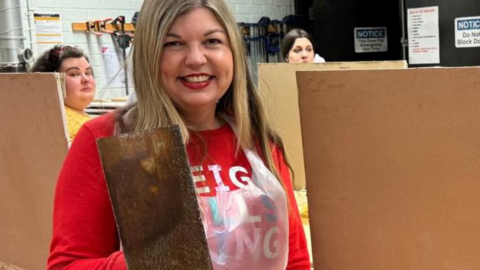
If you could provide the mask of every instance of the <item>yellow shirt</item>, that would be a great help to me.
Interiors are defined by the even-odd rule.
[[[67,130],[69,134],[69,141],[72,141],[75,136],[82,125],[89,120],[93,118],[92,117],[85,113],[80,111],[78,111],[67,106],[65,106],[67,122]]]

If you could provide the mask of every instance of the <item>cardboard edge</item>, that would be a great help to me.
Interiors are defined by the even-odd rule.
[[[71,142],[69,142],[68,127],[68,125],[66,117],[66,111],[65,106],[63,100],[66,95],[66,93],[65,88],[66,90],[65,81],[65,75],[61,73],[55,73],[57,72],[54,73],[57,86],[57,90],[60,106],[61,111],[64,130],[65,139],[67,140],[69,149]]]
[[[11,265],[5,263],[1,261],[0,262],[0,270],[25,270],[25,269]]]

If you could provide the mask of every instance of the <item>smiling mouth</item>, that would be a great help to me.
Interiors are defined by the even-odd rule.
[[[181,77],[180,79],[185,82],[194,84],[195,83],[205,83],[212,79],[214,77],[212,76],[205,75],[202,75],[198,76],[193,76]]]
[[[182,84],[188,88],[195,90],[199,90],[205,88],[212,82],[215,77],[213,76],[208,75],[204,74],[198,75],[192,75],[183,77],[179,77]]]

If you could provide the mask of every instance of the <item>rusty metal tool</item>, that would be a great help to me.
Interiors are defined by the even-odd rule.
[[[212,270],[211,262],[199,207],[181,133],[178,125],[164,128],[156,129],[134,134],[126,134],[98,140],[98,146],[110,196],[127,264],[129,270],[167,270],[171,269]]]

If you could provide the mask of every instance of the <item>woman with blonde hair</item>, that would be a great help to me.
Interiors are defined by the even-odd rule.
[[[54,215],[54,232],[48,264],[48,269],[126,269],[125,258],[120,248],[120,242],[96,145],[97,139],[128,132],[136,132],[176,124],[181,127],[192,172],[197,180],[195,186],[212,262],[213,269],[310,269],[305,237],[294,198],[289,168],[280,138],[269,128],[263,109],[249,74],[244,46],[233,15],[223,0],[144,0],[136,27],[132,58],[133,82],[139,101],[113,114],[104,115],[84,125],[73,144],[62,169],[57,186]],[[226,214],[220,219],[214,219],[213,212]],[[225,205],[225,199],[236,204]]]

